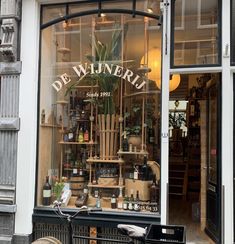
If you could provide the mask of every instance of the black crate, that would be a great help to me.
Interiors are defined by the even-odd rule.
[[[164,225],[150,225],[150,227],[148,229],[147,234],[145,238],[145,243],[150,244],[170,243],[177,244],[185,244],[186,242],[185,232],[185,228],[184,226]]]

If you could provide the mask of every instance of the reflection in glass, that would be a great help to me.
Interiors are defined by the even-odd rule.
[[[174,1],[174,17],[173,26],[174,28],[172,32],[174,36],[174,49],[173,58],[172,62],[173,66],[198,65],[218,64],[218,48],[219,50],[218,42],[219,38],[218,27],[218,18],[219,14],[218,7],[218,0],[209,0],[205,1],[197,0],[198,1],[190,0],[181,0],[179,1]]]
[[[209,149],[208,156],[209,156],[208,160],[209,166],[208,164],[209,170],[209,174],[208,178],[209,182],[216,184],[217,182],[217,159],[218,161],[217,154],[217,127],[218,127],[217,120],[218,115],[217,98],[217,90],[215,85],[210,88],[209,89],[209,99],[208,103],[209,121]]]

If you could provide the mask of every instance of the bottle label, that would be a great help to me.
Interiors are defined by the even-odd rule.
[[[71,140],[73,139],[73,133],[69,132],[71,133],[68,133],[68,139]]]
[[[89,134],[88,133],[84,133],[84,141],[87,141],[85,142],[89,141]]]
[[[83,136],[84,135],[80,134],[79,133],[78,142],[81,142],[81,144],[84,140]]]
[[[43,197],[51,197],[51,190],[43,190]]]
[[[122,204],[123,206],[122,202],[118,202],[118,207],[117,205],[118,209],[122,209]]]
[[[99,208],[101,207],[101,204],[100,199],[97,198],[96,203],[96,207]]]
[[[154,141],[154,137],[152,135],[149,139],[150,143],[153,143]]]
[[[135,211],[139,211],[140,207],[141,206],[137,203],[134,204],[134,209]]]
[[[132,203],[129,203],[128,208],[129,210],[133,210],[133,206]]]
[[[111,198],[111,203],[116,203],[116,198]]]
[[[134,171],[134,177],[132,177],[136,180],[138,180],[138,172],[136,171]]]
[[[125,209],[126,211],[127,207],[127,203],[125,201],[123,204],[123,209]]]
[[[77,174],[77,169],[75,167],[73,170],[73,174]]]

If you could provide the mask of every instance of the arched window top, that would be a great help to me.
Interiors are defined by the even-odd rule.
[[[152,3],[150,4],[151,1],[138,1],[134,0],[130,1],[126,9],[124,6],[120,7],[116,5],[116,1],[94,0],[96,1],[82,1],[78,3],[69,3],[57,5],[57,10],[60,9],[56,16],[52,16],[47,20],[42,20],[41,25],[41,29],[44,29],[50,26],[62,21],[66,21],[70,19],[84,16],[97,14],[99,16],[109,13],[112,14],[120,13],[121,14],[128,14],[134,17],[137,15],[151,18],[156,20],[160,22],[161,21],[161,17],[159,8],[160,6],[160,1],[155,1],[154,5]],[[80,9],[76,11],[70,11],[70,9],[82,6],[82,4],[88,4],[92,6],[91,8],[87,9]],[[137,2],[142,3],[143,7],[138,9]],[[103,3],[109,4],[109,8],[103,8]],[[46,7],[52,8],[54,5],[44,5],[43,8]],[[153,11],[153,6],[155,6],[156,10],[157,11]],[[128,3],[126,1],[122,3]],[[156,2],[159,3],[157,6]]]

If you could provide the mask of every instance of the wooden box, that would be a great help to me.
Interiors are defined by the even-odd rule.
[[[146,181],[130,179],[125,179],[125,196],[126,194],[129,198],[133,192],[135,198],[136,196],[136,192],[139,191],[139,197],[141,201],[149,201],[150,199],[150,186],[152,182],[153,181]]]
[[[118,177],[99,177],[98,179],[98,183],[99,185],[108,186],[113,186],[118,184]]]

